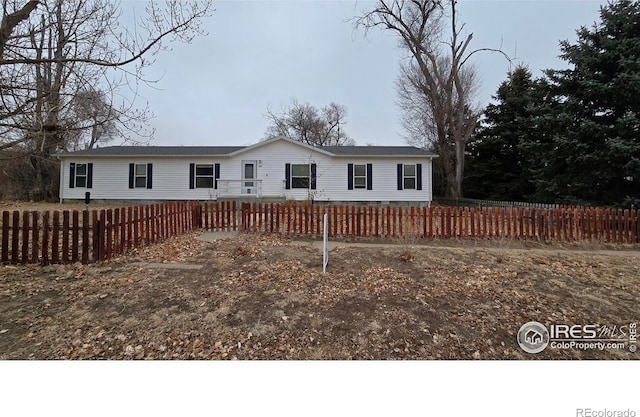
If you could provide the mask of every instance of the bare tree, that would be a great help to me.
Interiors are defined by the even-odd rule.
[[[415,63],[408,62],[401,64],[400,74],[396,82],[396,87],[398,94],[398,106],[403,110],[401,122],[406,132],[406,138],[407,142],[416,146],[429,149],[438,154],[439,158],[434,163],[434,168],[437,172],[437,177],[442,179],[445,193],[449,196],[455,196],[455,185],[461,184],[456,175],[458,166],[459,150],[464,151],[468,140],[475,129],[480,111],[477,107],[466,107],[461,110],[463,119],[459,124],[465,138],[463,147],[460,140],[456,142],[447,125],[436,121],[446,119],[446,112],[442,105],[447,102],[444,98],[446,92],[442,91],[426,95],[425,91],[431,92],[427,86],[423,75]],[[473,97],[477,89],[476,74],[475,70],[471,65],[461,69],[460,75],[463,87],[468,97]],[[444,58],[440,63],[440,68],[446,68],[448,64]],[[458,99],[454,98],[455,105],[464,105]],[[452,114],[458,113],[456,108]]]
[[[308,103],[300,103],[296,100],[292,99],[290,106],[277,114],[269,107],[265,116],[270,122],[264,137],[268,138],[280,136],[299,141],[311,145],[322,146],[351,145],[355,143],[346,133],[343,127],[346,123],[347,109],[342,105],[331,103],[319,110]]]
[[[6,51],[21,51],[23,46],[19,42],[21,38],[27,37],[23,23],[28,22],[38,8],[49,8],[50,3],[58,3],[58,0],[31,0],[20,6],[21,1],[13,0],[2,0],[3,17],[0,23],[0,65],[32,64],[44,61],[82,62],[100,66],[113,67],[120,67],[137,62],[140,68],[150,65],[154,61],[150,58],[163,48],[163,41],[179,40],[188,43],[198,35],[204,34],[200,27],[201,19],[210,15],[212,0],[166,0],[163,7],[155,0],[148,1],[145,14],[141,19],[136,18],[132,25],[128,27],[118,24],[122,11],[119,3],[87,0],[81,0],[82,6],[89,7],[98,3],[110,12],[104,15],[112,26],[94,26],[94,36],[108,35],[113,43],[97,48],[88,56],[44,57],[35,57],[21,54],[6,56]]]
[[[141,114],[125,116],[120,109],[114,107],[114,101],[104,91],[87,88],[80,90],[74,95],[70,104],[70,119],[74,122],[74,126],[68,130],[67,147],[70,150],[93,149],[99,144],[104,144],[119,138],[128,137],[124,130],[131,126],[124,120],[132,118],[134,122],[143,120],[143,112],[137,109],[133,111]]]
[[[11,38],[15,28],[22,22],[28,19],[30,15],[36,8],[40,2],[39,0],[31,0],[18,9],[14,2],[14,7],[10,10],[8,0],[3,0],[3,16],[0,22],[0,60],[3,59],[5,46]]]
[[[23,169],[33,171],[26,177],[32,179],[33,198],[55,195],[56,167],[51,155],[59,151],[89,148],[118,137],[122,141],[145,142],[151,139],[153,132],[147,125],[152,115],[146,103],[141,107],[137,105],[139,83],[152,82],[144,77],[144,69],[152,64],[157,53],[164,49],[162,41],[175,40],[189,41],[202,32],[198,22],[210,12],[210,0],[186,2],[168,1],[163,8],[153,1],[148,3],[146,17],[126,26],[120,24],[123,12],[119,4],[108,0],[40,0],[20,7],[17,0],[2,0],[3,10],[0,46],[0,149],[12,150],[12,155],[24,155],[28,160]]]
[[[399,45],[410,53],[410,62],[403,64],[398,85],[400,107],[405,111],[403,123],[409,135],[410,141],[432,149],[440,154],[446,185],[445,193],[451,197],[462,197],[462,182],[464,171],[465,147],[475,128],[480,113],[479,108],[471,102],[477,79],[473,68],[468,61],[472,54],[489,48],[469,50],[473,34],[463,35],[464,25],[458,25],[456,8],[457,0],[395,0],[391,1],[378,1],[374,9],[353,20],[356,26],[368,30],[378,27],[391,31],[399,36]]]

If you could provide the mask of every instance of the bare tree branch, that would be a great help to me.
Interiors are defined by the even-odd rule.
[[[29,0],[22,8],[11,13],[7,13],[7,1],[3,0],[3,17],[0,23],[0,61],[4,55],[5,45],[11,37],[14,30],[20,23],[28,19],[30,15],[36,8],[40,2],[39,0]]]
[[[347,111],[345,107],[335,103],[331,103],[319,111],[309,103],[300,103],[296,100],[292,99],[290,107],[282,110],[279,114],[275,112],[269,106],[265,117],[271,122],[264,137],[268,138],[280,136],[312,145],[319,146],[352,145],[354,141],[348,137],[343,127],[346,122]]]
[[[365,32],[378,27],[398,35],[400,46],[410,52],[411,60],[401,65],[401,73],[396,85],[399,96],[398,104],[404,113],[402,122],[408,134],[408,141],[430,148],[439,154],[446,185],[445,193],[452,197],[462,197],[462,181],[464,170],[465,147],[476,126],[480,111],[472,101],[477,80],[473,66],[468,62],[470,57],[477,52],[492,50],[488,48],[469,51],[473,35],[462,36],[463,25],[457,23],[456,0],[396,0],[392,1],[378,1],[374,9],[352,20],[356,28],[364,28]],[[445,39],[446,31],[450,37]]]
[[[145,83],[144,70],[170,40],[189,42],[196,36],[203,34],[199,22],[211,12],[211,0],[194,1],[167,0],[162,7],[154,1],[148,2],[145,19],[134,18],[128,27],[123,25],[120,5],[110,0],[41,0],[32,7],[18,7],[19,0],[3,0],[3,51],[0,61],[0,149],[12,156],[27,153],[22,161],[21,170],[29,170],[32,174],[14,176],[28,182],[17,188],[25,190],[25,198],[42,198],[56,194],[57,166],[52,156],[56,152],[89,148],[118,138],[120,142],[144,143],[150,141],[154,131],[147,126],[152,114],[147,104],[139,106],[138,83]]]

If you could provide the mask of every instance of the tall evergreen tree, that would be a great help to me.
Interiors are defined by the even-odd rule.
[[[532,112],[538,101],[536,97],[536,82],[532,78],[531,72],[525,66],[519,66],[508,74],[508,79],[501,84],[493,98],[496,102],[486,107],[481,125],[468,147],[468,163],[464,185],[466,196],[476,198],[516,201],[526,201],[535,190],[527,172],[527,163],[521,144],[525,142],[529,143],[534,140],[533,135],[535,131],[533,127]]]
[[[548,83],[548,95],[536,122],[536,128],[545,130],[545,135],[538,136],[538,141],[525,144],[531,164],[530,174],[536,181],[535,197],[560,202],[618,205],[630,197],[640,197],[640,1],[618,0],[600,8],[600,22],[589,28],[583,26],[577,31],[578,39],[575,45],[566,41],[560,42],[561,58],[571,64],[573,68],[564,70],[547,70]]]

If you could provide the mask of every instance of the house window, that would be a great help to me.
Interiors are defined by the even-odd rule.
[[[291,164],[291,188],[302,188],[307,189],[309,188],[310,172],[310,164]]]
[[[416,189],[416,166],[412,164],[404,164],[403,167],[403,189]]]
[[[362,165],[355,164],[354,167],[354,175],[353,179],[354,183],[354,189],[365,189],[367,184],[367,174],[366,165],[362,164]]]
[[[407,189],[410,190],[422,190],[422,164],[418,163],[419,164],[397,164],[397,190],[403,190]]]
[[[129,189],[141,188],[152,189],[152,170],[153,164],[150,163],[146,164],[138,164],[130,163],[129,166]]]
[[[147,188],[147,164],[135,164],[135,188]]]
[[[315,163],[307,164],[297,164],[285,163],[285,189],[290,189],[294,188],[315,190],[317,186],[317,166]]]
[[[216,189],[217,187],[216,181],[220,178],[220,163],[212,164],[199,164],[191,163],[189,166],[189,189],[202,188]]]
[[[70,163],[69,178],[69,188],[92,188],[92,183],[93,163]]]
[[[87,164],[76,164],[75,171],[75,187],[80,188],[86,188],[87,180]]]
[[[371,163],[367,164],[356,164],[349,163],[347,166],[347,186],[348,190],[361,189],[372,190],[373,188],[372,176],[373,170],[373,166]]]
[[[214,165],[195,165],[195,188],[214,188]]]

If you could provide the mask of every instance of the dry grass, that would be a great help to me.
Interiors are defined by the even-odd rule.
[[[79,201],[60,203],[38,202],[12,201],[0,200],[0,211],[12,211],[16,210],[21,211],[27,210],[32,211],[52,211],[57,210],[61,211],[66,210],[85,210],[85,203]],[[97,209],[105,209],[121,207],[126,207],[126,204],[115,204],[99,203],[101,204],[91,203],[89,207],[90,210]]]
[[[531,319],[546,323],[625,325],[638,319],[640,263],[636,253],[597,254],[568,252],[558,249],[535,250],[477,246],[441,247],[411,246],[411,259],[402,259],[405,249],[402,245],[382,248],[340,247],[331,252],[328,274],[321,274],[321,252],[270,235],[243,235],[209,244],[197,241],[190,234],[138,252],[132,257],[90,266],[0,267],[0,332],[0,359],[133,359],[222,359],[637,359],[637,355],[626,351],[546,350],[536,356],[524,353],[514,339],[520,326]],[[133,261],[161,261],[203,264],[202,270],[167,270],[134,266]]]

